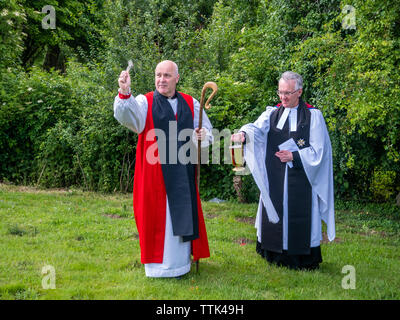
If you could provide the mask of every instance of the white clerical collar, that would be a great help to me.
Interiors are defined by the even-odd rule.
[[[289,121],[290,129],[291,132],[293,132],[297,130],[297,110],[299,105],[295,106],[297,107],[289,108],[285,108],[285,109],[278,123],[277,128],[281,131],[290,113]]]
[[[167,96],[168,100],[172,100],[177,99],[177,92],[175,91],[174,95],[170,96],[172,97],[168,97]]]

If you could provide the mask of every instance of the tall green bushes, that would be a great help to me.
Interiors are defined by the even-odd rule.
[[[344,16],[340,15],[325,25],[321,33],[299,44],[292,59],[292,64],[301,72],[306,73],[307,69],[312,71],[310,99],[321,107],[326,117],[334,147],[336,190],[338,194],[358,199],[368,197],[378,200],[393,198],[399,192],[400,172],[400,137],[399,133],[400,123],[400,104],[398,100],[400,85],[398,22],[400,6],[391,2],[365,1],[354,1],[356,22],[354,30],[345,30],[334,28]],[[382,190],[386,190],[383,196]]]
[[[28,75],[21,73],[18,87],[13,88],[14,102],[4,104],[0,111],[0,120],[2,131],[1,178],[21,183],[30,183],[53,187],[79,186],[90,190],[111,191],[117,190],[126,191],[132,179],[128,172],[132,174],[134,160],[133,151],[136,139],[124,129],[116,124],[113,117],[112,102],[115,95],[101,87],[102,75],[76,63],[71,63],[67,69],[68,73],[67,77],[55,72],[45,72],[35,67]]]
[[[0,62],[0,180],[57,187],[79,186],[91,190],[112,191],[131,191],[135,157],[136,135],[119,125],[113,117],[112,103],[117,89],[117,77],[130,58],[135,62],[131,73],[133,94],[144,93],[154,89],[154,68],[161,59],[174,59],[179,65],[181,78],[178,89],[199,98],[205,81],[216,81],[220,91],[212,102],[213,107],[208,114],[215,128],[233,130],[248,122],[255,121],[266,106],[279,102],[275,93],[279,75],[288,69],[302,73],[305,82],[304,99],[322,109],[329,129],[334,153],[335,192],[337,197],[393,202],[400,189],[400,115],[399,27],[400,5],[393,1],[352,1],[353,27],[347,28],[344,22],[349,13],[346,9],[347,2],[338,0],[302,1],[286,0],[146,1],[111,0],[100,2],[93,0],[83,7],[68,3],[75,8],[72,19],[77,30],[58,25],[60,34],[78,35],[75,42],[74,37],[59,38],[57,43],[70,57],[63,74],[42,70],[42,61],[38,60],[32,69],[21,71],[21,55],[29,37],[24,32],[36,29],[32,25],[27,29],[26,16],[12,13],[24,10],[21,1],[14,0],[7,2],[1,1],[3,18],[0,29],[3,40],[0,51],[4,58]],[[210,164],[202,166],[201,193],[204,198],[218,197],[226,199],[235,197],[230,166]],[[250,176],[243,178],[243,193],[248,201],[257,201],[258,193]],[[34,35],[36,41],[50,37],[39,32]],[[220,146],[229,143],[228,137],[220,141]]]

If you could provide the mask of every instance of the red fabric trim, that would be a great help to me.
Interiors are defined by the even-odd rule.
[[[193,260],[196,261],[200,259],[201,258],[206,258],[210,257],[210,254],[208,241],[204,217],[201,205],[201,201],[198,188],[196,183],[197,200],[198,216],[199,234],[199,238],[195,240],[192,241],[192,250]],[[195,181],[197,181],[197,174],[196,172]]]
[[[155,136],[152,138],[148,132],[154,128],[152,113],[153,92],[145,94],[148,104],[148,109],[145,128],[139,136],[138,143],[136,149],[136,158],[134,182],[133,195],[133,203],[135,220],[139,235],[139,239],[141,250],[141,260],[142,264],[151,263],[162,263],[164,246],[166,214],[166,193]],[[210,256],[206,230],[199,194],[196,185],[198,204],[199,238],[192,242],[192,249],[193,259],[205,258]],[[188,104],[194,117],[193,97],[182,93],[181,94]],[[150,164],[146,159],[146,152],[154,154],[157,160],[155,164]]]
[[[165,229],[166,194],[162,174],[160,162],[157,149],[153,145],[157,143],[155,137],[147,142],[146,138],[152,137],[147,133],[154,128],[152,113],[153,91],[145,95],[148,102],[148,109],[145,128],[139,136],[136,151],[136,158],[134,182],[133,193],[133,203],[135,219],[139,235],[139,239],[141,250],[141,259],[142,263],[161,263],[163,259],[163,253]],[[154,150],[153,155],[158,158],[155,164],[149,164],[146,158],[146,154],[151,145]]]
[[[185,100],[189,106],[191,110],[192,114],[193,119],[194,117],[194,109],[193,98],[189,95],[185,94],[181,92],[179,92]]]
[[[307,103],[305,103],[307,107],[307,108],[311,109],[315,109],[317,108]],[[275,107],[279,108],[279,107],[283,105],[280,103],[278,103]]]
[[[130,93],[127,95],[121,94],[123,93],[118,92],[119,98],[122,99],[129,99],[131,97],[131,93]]]
[[[305,103],[308,109],[315,109],[317,108],[307,103]]]

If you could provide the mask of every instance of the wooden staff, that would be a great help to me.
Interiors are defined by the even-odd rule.
[[[210,109],[211,105],[209,103],[213,97],[214,97],[218,90],[216,83],[212,82],[208,82],[203,86],[200,103],[199,120],[198,127],[200,131],[202,128],[202,124],[203,108]],[[200,175],[201,153],[201,141],[202,140],[198,139],[198,159],[196,168],[197,180],[197,185],[199,191],[200,189]],[[213,91],[207,100],[205,104],[204,103],[205,97],[205,93],[207,89],[207,88],[211,88]],[[198,274],[199,270],[199,260],[197,260],[196,263],[196,271]]]
[[[202,129],[202,125],[203,107],[209,110],[211,106],[209,103],[213,97],[214,97],[218,90],[216,83],[212,82],[208,82],[203,86],[202,93],[200,102],[199,121],[198,127],[200,131],[201,127]],[[198,146],[197,177],[197,182],[198,190],[200,187],[200,174],[201,152],[201,141],[199,138],[198,142]],[[211,88],[213,91],[209,97],[204,106],[205,94],[207,88]]]

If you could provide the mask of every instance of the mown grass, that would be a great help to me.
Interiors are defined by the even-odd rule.
[[[399,248],[400,214],[396,209],[379,212],[379,207],[363,209],[354,205],[347,207],[342,203],[337,211],[337,238],[333,243],[322,243],[323,263],[318,271],[295,271],[270,265],[256,254],[254,221],[256,204],[219,203],[203,202],[211,254],[211,258],[201,260],[199,275],[193,267],[191,272],[180,280],[146,278],[141,264],[138,237],[133,217],[131,195],[106,195],[70,190],[44,190],[6,185],[0,185],[0,299],[194,299],[396,299],[400,299],[400,252]],[[347,265],[354,266],[356,274],[356,289],[343,289],[342,281],[346,274],[342,273],[342,268]],[[46,289],[42,283],[48,274],[42,274],[42,267],[52,265],[55,271],[55,289]]]

